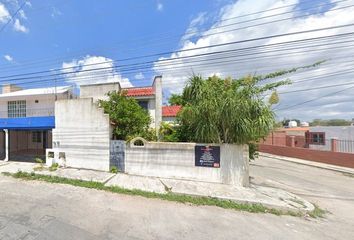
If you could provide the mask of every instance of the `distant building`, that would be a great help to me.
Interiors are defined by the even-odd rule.
[[[301,122],[300,125],[302,127],[309,127],[309,123],[307,122]]]
[[[354,152],[354,126],[318,126],[316,127],[310,127],[307,136],[308,141],[309,145],[309,148],[321,150],[330,150],[331,144],[331,139],[337,139],[337,145],[338,151],[349,152]]]
[[[288,126],[289,128],[293,128],[298,126],[297,122],[292,120],[293,121],[289,121]]]
[[[176,117],[178,113],[181,109],[181,106],[163,106],[162,109],[162,121],[165,122],[172,123],[176,121]]]

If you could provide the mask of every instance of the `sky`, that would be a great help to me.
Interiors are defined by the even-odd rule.
[[[196,73],[206,77],[213,75],[237,78],[250,74],[261,74],[308,65],[324,60],[319,66],[300,69],[296,72],[279,78],[265,81],[265,83],[287,79],[291,80],[292,84],[278,88],[280,103],[273,107],[278,119],[293,118],[309,121],[315,118],[329,119],[334,118],[354,119],[353,95],[354,91],[354,49],[352,45],[354,26],[349,26],[299,34],[292,33],[308,30],[326,28],[354,23],[354,0],[215,0],[133,0],[129,1],[117,0],[46,0],[0,0],[0,83],[16,83],[25,88],[59,85],[75,85],[119,81],[123,87],[140,86],[150,86],[155,75],[162,75],[165,101],[171,93],[180,93],[189,77]],[[289,34],[282,37],[255,39],[280,34]]]

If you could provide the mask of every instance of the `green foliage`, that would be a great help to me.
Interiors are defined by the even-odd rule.
[[[159,140],[165,142],[177,142],[179,141],[179,137],[177,133],[177,130],[175,130],[179,127],[168,123],[162,122],[159,131]]]
[[[249,150],[249,159],[252,160],[256,160],[254,159],[258,158],[259,155],[258,150],[258,144],[254,143],[250,143],[248,144]]]
[[[58,163],[54,163],[49,167],[49,171],[56,171],[58,169],[59,165]]]
[[[44,164],[44,160],[38,157],[36,157],[35,160],[36,163],[43,165]]]
[[[183,92],[182,96],[185,104],[178,117],[178,123],[185,132],[184,138],[188,141],[204,142],[213,143],[230,143],[245,144],[256,141],[262,138],[266,137],[275,124],[274,114],[269,105],[263,101],[262,94],[275,89],[279,86],[289,84],[289,81],[280,81],[263,85],[258,85],[262,80],[272,76],[266,75],[265,77],[257,76],[247,76],[236,80],[230,79],[224,79],[214,76],[204,80],[201,76],[193,76],[189,81]],[[280,73],[273,75],[278,77]]]
[[[277,90],[273,91],[269,99],[269,104],[271,105],[278,104],[279,102],[279,97],[277,91],[275,91]]]
[[[305,215],[303,213],[296,211],[284,211],[266,207],[261,204],[242,203],[238,203],[230,200],[226,200],[209,197],[203,197],[172,193],[170,187],[166,194],[162,193],[150,192],[135,189],[131,190],[122,188],[117,186],[105,186],[105,184],[100,182],[79,180],[77,179],[71,179],[55,176],[43,175],[32,173],[28,173],[20,171],[14,174],[8,173],[3,173],[4,175],[25,180],[36,180],[43,181],[51,183],[55,183],[66,184],[81,187],[106,191],[114,193],[124,194],[136,196],[141,196],[147,198],[157,199],[161,199],[166,201],[170,201],[182,203],[187,203],[192,204],[198,206],[215,206],[226,209],[230,209],[240,211],[245,211],[253,213],[268,213],[276,215],[287,215],[300,217]],[[318,215],[314,215],[315,218]]]
[[[136,137],[141,137],[148,141],[157,141],[158,139],[157,135],[156,134],[156,129],[152,128],[150,128],[146,130],[142,132],[141,132],[128,136],[125,140],[129,142],[130,141]]]
[[[149,113],[144,109],[140,107],[138,103],[135,99],[126,97],[126,91],[121,91],[117,92],[116,91],[108,93],[109,100],[100,100],[100,106],[104,109],[105,113],[109,114],[111,122],[113,123],[114,127],[113,133],[116,139],[125,140],[133,137],[131,136],[142,136],[149,133],[149,127],[151,120]]]
[[[118,168],[116,166],[112,166],[110,169],[110,172],[113,173],[118,173]]]
[[[36,156],[35,161],[38,165],[33,168],[34,171],[42,171],[44,168],[44,160],[38,157],[37,158]]]
[[[178,105],[182,106],[183,104],[183,100],[182,95],[176,94],[171,94],[171,95],[168,101],[169,103],[169,105]]]
[[[310,126],[350,126],[352,122],[353,121],[341,119],[332,119],[326,120],[318,119],[314,119],[310,124]]]

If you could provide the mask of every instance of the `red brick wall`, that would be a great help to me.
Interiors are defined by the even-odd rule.
[[[306,146],[306,141],[305,136],[292,136],[295,137],[295,147],[305,148]],[[291,136],[287,135],[286,138],[286,146],[291,146]]]
[[[264,141],[260,141],[260,143],[265,144],[281,146],[286,146],[286,132],[284,131],[280,131],[276,132],[273,132],[269,134],[269,135]]]
[[[278,146],[262,144],[259,144],[259,151],[276,155],[298,158],[306,160],[324,163],[345,167],[354,168],[354,154],[337,152],[325,151],[315,150],[304,148],[295,148],[283,146]]]

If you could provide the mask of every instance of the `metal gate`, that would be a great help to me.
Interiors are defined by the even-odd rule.
[[[111,140],[110,151],[110,168],[113,167],[119,168],[118,169],[118,170],[124,172],[125,170],[125,153],[126,145],[125,141],[119,140]]]

